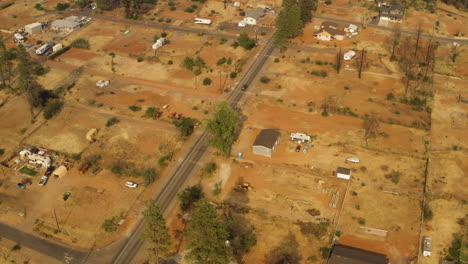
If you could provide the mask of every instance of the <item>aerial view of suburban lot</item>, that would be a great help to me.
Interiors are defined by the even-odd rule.
[[[75,264],[167,264],[171,263],[228,264],[468,264],[468,255],[468,15],[468,1],[464,0],[63,0],[0,0],[0,263]]]

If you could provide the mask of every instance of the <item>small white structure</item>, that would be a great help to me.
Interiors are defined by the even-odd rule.
[[[42,24],[37,22],[35,23],[33,23],[25,26],[24,28],[25,32],[27,32],[29,34],[33,34],[42,30]]]
[[[95,138],[98,131],[96,128],[93,128],[89,130],[86,135],[86,139],[91,142],[95,141]]]
[[[243,21],[239,21],[238,23],[238,27],[246,27],[247,23],[246,22],[242,20]]]
[[[423,250],[423,256],[428,257],[432,256],[431,255],[432,245],[432,239],[429,237],[425,237],[427,236],[423,237],[423,246],[422,244]]]
[[[165,38],[160,38],[152,45],[152,49],[156,50],[157,49],[161,47],[165,44]]]
[[[350,24],[347,28],[343,29],[347,32],[353,33],[358,31],[358,26],[354,25],[355,24]]]
[[[63,45],[61,44],[56,44],[56,45],[52,47],[53,52],[55,52],[63,48]]]
[[[356,52],[352,50],[350,51],[349,51],[345,53],[344,54],[343,56],[344,60],[348,61],[351,60],[352,60],[352,59],[356,54]]]
[[[14,36],[16,40],[20,41],[24,41],[25,37],[24,39],[24,36],[18,33],[15,33]]]
[[[194,22],[195,24],[199,24],[210,25],[212,24],[212,21],[208,19],[196,18],[195,17]]]
[[[37,165],[41,165],[42,167],[46,168],[50,167],[51,163],[51,158],[47,156],[43,156],[38,154],[30,154],[28,157],[28,159],[29,163]]]
[[[337,177],[340,178],[344,179],[349,180],[351,176],[351,169],[340,167],[338,167],[337,172]]]
[[[351,158],[347,158],[346,161],[352,162],[355,163],[359,163],[360,161],[360,159],[355,157],[349,157]]]
[[[293,141],[298,141],[296,142],[301,143],[310,142],[311,141],[311,137],[306,134],[300,133],[291,133],[290,138]]]
[[[249,25],[255,25],[257,24],[259,19],[265,15],[265,9],[261,7],[257,7],[253,9],[246,12],[246,15],[244,19],[244,22]]]
[[[237,1],[233,3],[233,6],[236,7],[240,7],[240,3],[241,2]]]
[[[109,80],[103,81],[105,80],[99,80],[96,84],[99,88],[103,88],[109,85],[110,81]]]

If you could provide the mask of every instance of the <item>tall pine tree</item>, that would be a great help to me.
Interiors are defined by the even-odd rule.
[[[318,4],[318,0],[299,0],[299,4],[298,2],[301,12],[301,20],[304,25],[312,20],[312,13],[314,13],[317,9]]]
[[[7,87],[7,83],[10,79],[12,75],[12,71],[13,65],[7,55],[8,51],[4,45],[2,36],[0,34],[0,89],[5,88]]]
[[[168,249],[171,244],[171,239],[165,220],[163,216],[160,208],[153,199],[147,202],[147,206],[143,214],[145,222],[145,230],[143,234],[143,238],[147,241],[148,245],[148,258],[152,261],[157,264],[159,263],[159,259],[163,254],[167,253]]]
[[[217,213],[215,208],[207,200],[203,199],[196,203],[196,205],[191,217],[187,231],[189,253],[187,257],[196,263],[205,264],[225,264],[229,263],[231,249],[224,243],[228,238],[228,234],[223,223]]]
[[[34,108],[45,105],[45,99],[42,95],[44,90],[42,86],[38,82],[36,77],[33,72],[33,64],[30,55],[22,45],[19,45],[17,57],[18,62],[17,69],[18,74],[16,83],[17,85],[18,93],[22,93],[26,95],[27,101],[29,105],[32,117],[34,118]]]
[[[283,10],[279,14],[276,21],[277,30],[275,33],[275,42],[281,45],[285,45],[288,38],[292,38],[302,33],[302,29],[303,25],[301,18],[301,11],[297,3],[292,0],[283,1]]]

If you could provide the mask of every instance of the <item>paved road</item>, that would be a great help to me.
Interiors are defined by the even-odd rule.
[[[207,148],[206,143],[209,136],[207,132],[203,132],[196,140],[189,152],[182,161],[171,174],[170,179],[161,192],[156,196],[155,200],[161,207],[163,211],[167,209],[169,205],[173,202],[178,192],[185,182],[200,159],[204,154]],[[253,82],[260,71],[273,51],[274,47],[272,39],[269,39],[254,61],[228,96],[227,101],[235,108],[245,92],[241,88],[245,85],[249,86]],[[127,240],[111,263],[117,264],[125,264],[132,263],[132,260],[141,249],[144,243],[140,238],[144,228],[144,221],[141,220],[132,234]]]
[[[50,257],[54,258],[60,261],[70,263],[80,263],[86,256],[87,252],[75,249],[71,249],[66,246],[60,245],[38,237],[2,223],[0,223],[0,231],[1,237],[14,241],[22,246],[27,247],[41,253],[44,253]]]

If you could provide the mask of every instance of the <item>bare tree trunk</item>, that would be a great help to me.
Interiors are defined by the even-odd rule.
[[[418,55],[417,54],[417,52],[419,48],[419,44],[421,37],[422,31],[422,27],[420,23],[418,26],[418,28],[416,34],[416,38],[415,49],[414,56]]]
[[[360,80],[361,78],[363,65],[364,63],[365,50],[363,49],[362,49],[360,61],[358,76]]]
[[[339,73],[341,69],[342,63],[342,55],[343,57],[342,53],[341,46],[340,49],[337,55],[336,60],[336,67],[337,73]]]

